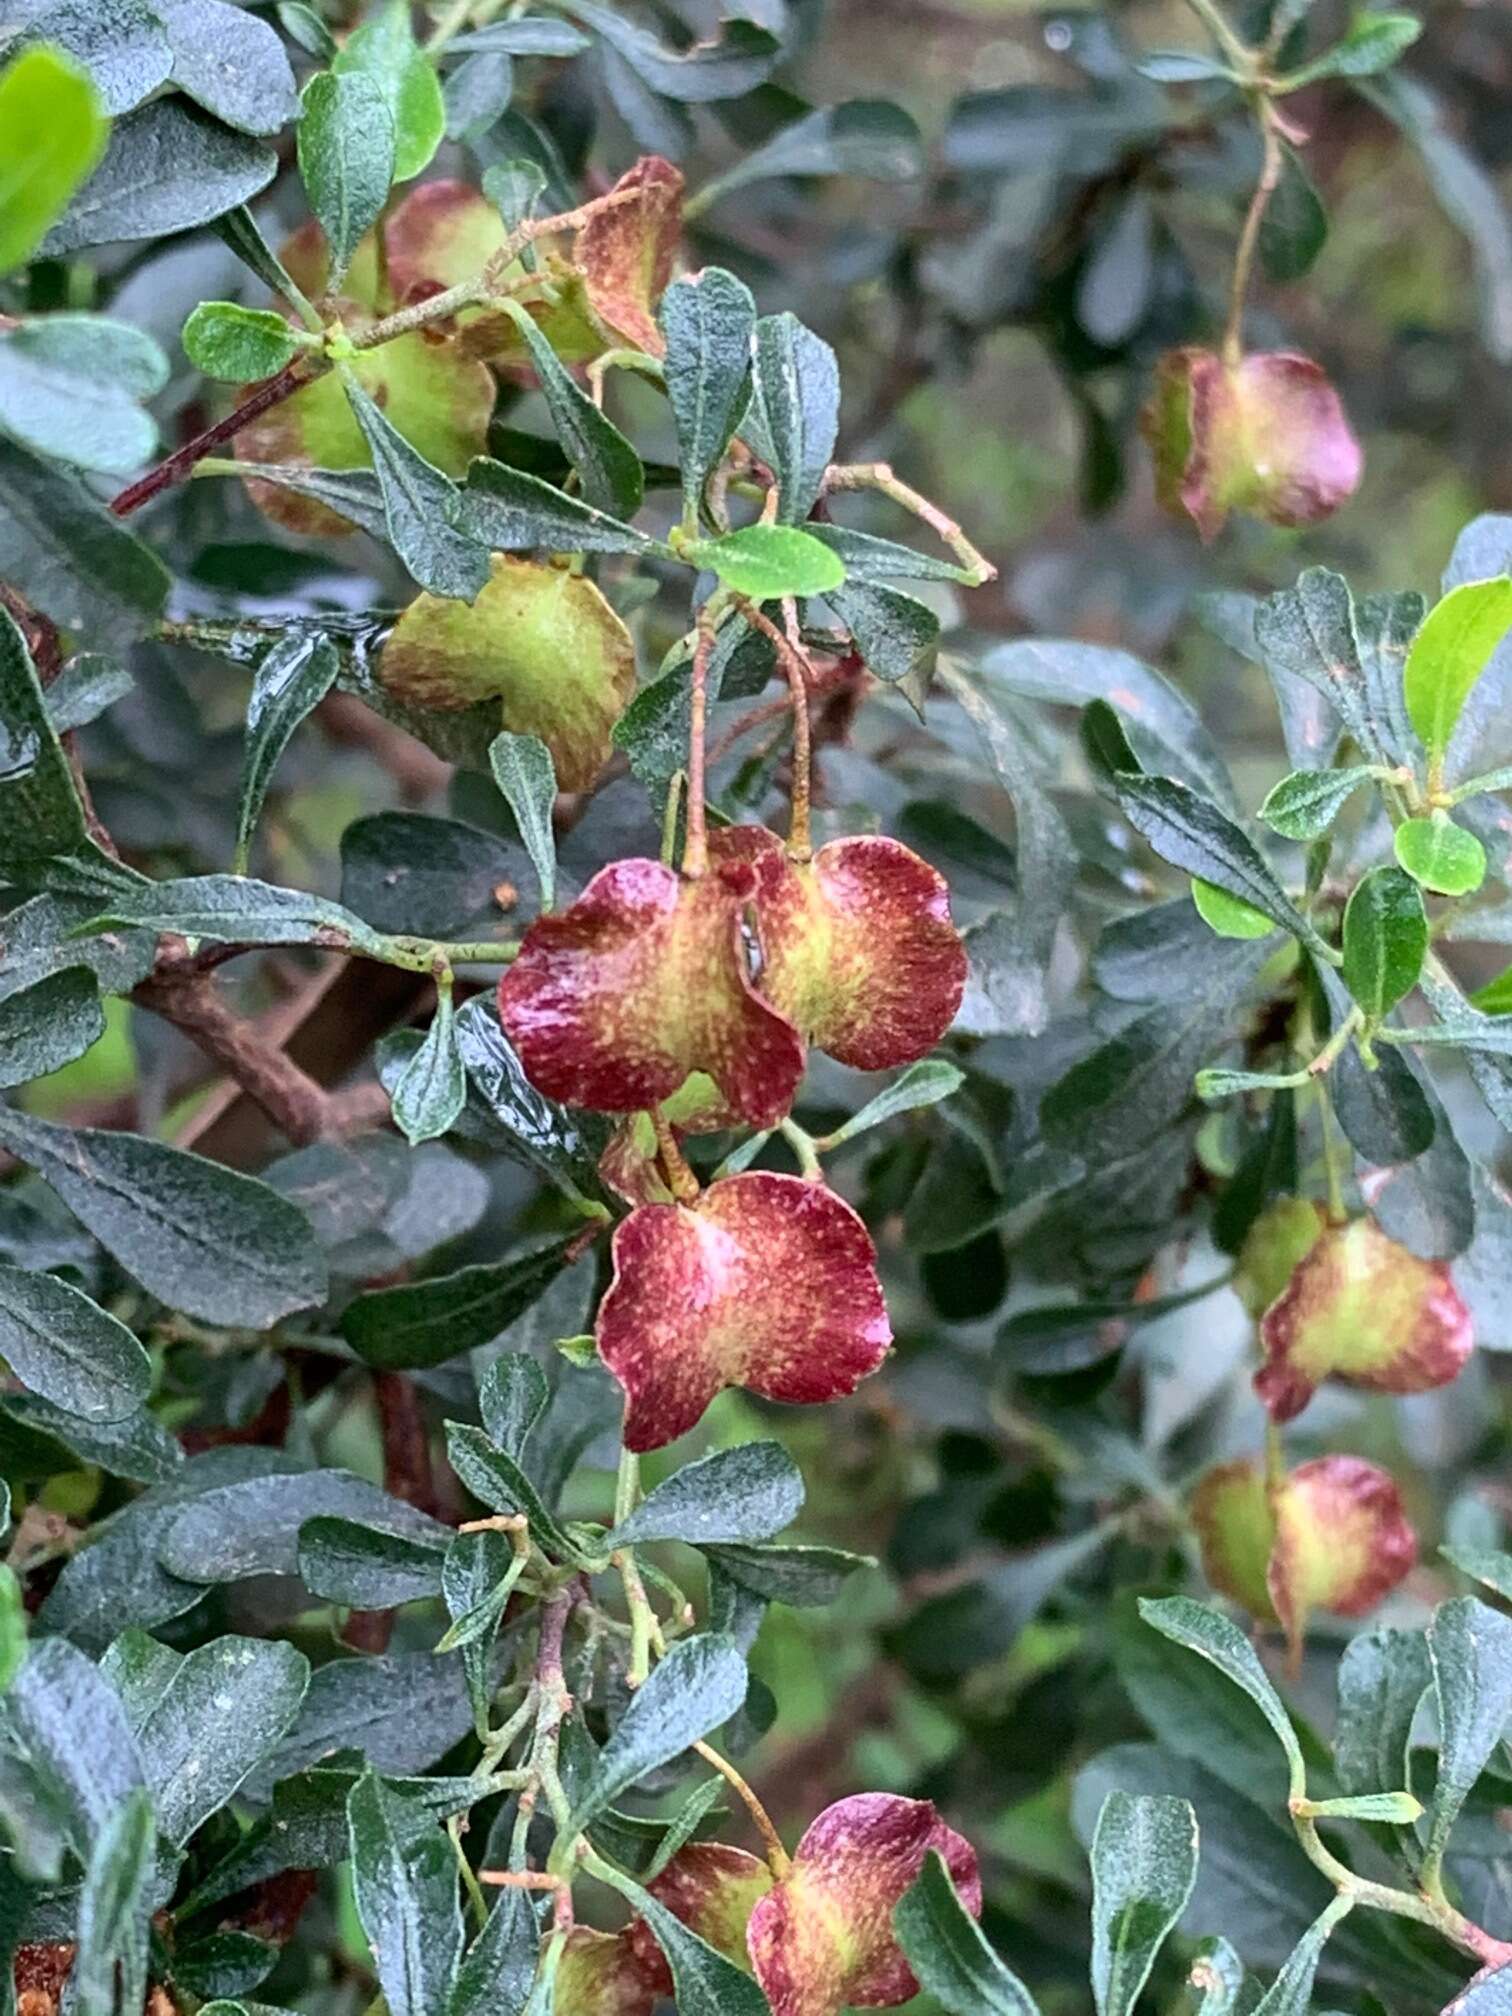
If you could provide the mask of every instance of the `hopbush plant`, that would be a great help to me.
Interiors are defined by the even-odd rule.
[[[403,0],[336,22],[293,0],[264,15],[217,0],[70,0],[0,22],[0,1149],[0,1430],[9,1557],[0,1579],[0,1924],[18,2013],[387,2009],[389,2016],[826,2016],[926,1997],[951,2016],[1012,2012],[1086,2005],[1113,2016],[1190,1991],[1205,2014],[1512,2003],[1505,1812],[1512,1622],[1448,1575],[1512,1600],[1512,1560],[1486,1498],[1466,1491],[1433,1574],[1386,1416],[1356,1397],[1490,1392],[1483,1351],[1504,1349],[1512,1203],[1495,1167],[1512,1115],[1512,989],[1472,954],[1507,941],[1512,520],[1478,519],[1456,545],[1440,596],[1361,594],[1323,566],[1268,597],[1208,596],[1203,621],[1275,693],[1290,770],[1254,798],[1177,684],[1111,645],[975,637],[958,619],[997,570],[950,515],[879,461],[843,458],[836,350],[705,249],[701,217],[823,175],[906,182],[924,167],[913,122],[885,104],[802,108],[783,84],[803,23],[764,0],[683,41],[589,0],[459,0],[419,25]],[[1063,139],[1156,160],[1202,124],[1254,152],[1216,332],[1195,285],[1134,287],[1128,221],[1072,160],[1025,290],[965,312],[966,233],[926,309],[969,332],[1023,315],[1139,381],[1155,494],[1210,542],[1234,515],[1309,526],[1354,493],[1362,446],[1318,361],[1245,341],[1255,275],[1303,277],[1327,233],[1294,95],[1362,87],[1419,141],[1489,269],[1495,195],[1395,68],[1420,24],[1378,11],[1335,29],[1292,0],[1234,19],[1199,0],[1205,50],[1137,50],[1092,14],[1048,23],[1094,88],[1062,92]],[[788,1533],[806,1501],[793,1420],[855,1423],[882,1389],[939,1434],[926,1492],[898,1468],[887,1655],[953,1728],[948,1769],[810,1804],[792,1848],[740,1765],[782,1708],[749,1665],[770,1608],[822,1609],[884,1573],[869,1557]],[[1005,1714],[1078,1772],[1072,1804],[1091,1879],[1059,1871],[1055,1956],[1027,1954]],[[943,158],[1002,232],[1016,146],[1045,107],[1007,91],[957,106]],[[343,734],[411,804],[341,813],[339,896],[287,808]],[[208,1059],[140,1035],[133,1099],[80,1110],[127,1003]],[[688,192],[710,107],[756,141]],[[1093,449],[1123,451],[1120,428],[1080,390]],[[1390,1601],[1392,1620],[1344,1643],[1332,1624]]]

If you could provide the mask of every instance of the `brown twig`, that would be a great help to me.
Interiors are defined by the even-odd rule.
[[[306,359],[300,356],[262,384],[230,412],[179,447],[157,465],[116,495],[109,507],[114,515],[124,518],[190,474],[195,464],[234,437],[243,427],[296,392],[305,383],[322,373],[308,368]]]

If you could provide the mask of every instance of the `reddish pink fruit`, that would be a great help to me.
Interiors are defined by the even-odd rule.
[[[627,1932],[612,1934],[576,1926],[569,1932],[554,1983],[553,2016],[652,2016],[659,1994],[644,1972]]]
[[[893,1934],[892,1910],[917,1878],[929,1850],[941,1852],[967,1908],[979,1915],[982,1899],[976,1856],[970,1844],[939,1820],[933,1804],[885,1794],[862,1794],[832,1804],[811,1825],[800,1842],[789,1874],[754,1904],[746,1935],[754,1972],[776,2016],[834,2016],[847,2006],[894,2007],[918,1993],[918,1984]]]
[[[880,1070],[914,1062],[935,1046],[952,1023],[964,990],[967,966],[963,944],[950,919],[948,885],[937,871],[901,843],[882,836],[854,836],[828,843],[806,864],[789,860],[776,836],[759,829],[733,827],[711,837],[711,853],[725,856],[735,850],[754,863],[758,875],[757,914],[762,949],[761,992],[815,1045],[855,1069]]]
[[[722,1388],[739,1385],[773,1401],[812,1404],[847,1395],[882,1362],[892,1338],[870,1238],[858,1215],[829,1189],[795,1176],[754,1172],[715,1181],[690,1205],[642,1205],[618,1226],[613,1237],[614,1278],[600,1306],[596,1329],[600,1356],[626,1392],[625,1445],[637,1453],[661,1446],[690,1430]]]
[[[499,1015],[531,1081],[551,1098],[610,1113],[654,1107],[677,1092],[691,1072],[706,1072],[736,1115],[753,1126],[771,1126],[787,1112],[803,1070],[804,1049],[795,1029],[756,992],[750,981],[741,917],[756,888],[750,865],[734,859],[691,881],[646,858],[617,861],[599,872],[568,911],[538,919],[526,934],[519,956],[499,986]]]
[[[1292,352],[1255,353],[1231,365],[1213,351],[1188,346],[1163,356],[1141,423],[1154,455],[1157,496],[1166,510],[1191,517],[1205,541],[1214,538],[1234,509],[1286,527],[1326,519],[1355,492],[1362,472],[1363,455],[1332,384],[1314,360]]]
[[[725,1957],[748,1971],[747,1927],[754,1906],[772,1887],[773,1879],[765,1862],[743,1850],[713,1842],[692,1844],[680,1850],[664,1871],[649,1884],[649,1891],[681,1921]],[[643,1974],[659,1995],[670,1997],[674,1991],[671,1974],[660,1949],[645,1922],[637,1918],[628,1931]]]
[[[1194,1492],[1191,1508],[1206,1573],[1213,1586],[1264,1622],[1280,1622],[1293,1646],[1299,1644],[1311,1611],[1320,1609],[1351,1617],[1366,1613],[1403,1580],[1415,1564],[1418,1546],[1394,1479],[1384,1470],[1351,1455],[1330,1455],[1304,1463],[1269,1489],[1260,1465],[1242,1460],[1208,1471]]]
[[[1303,1410],[1317,1386],[1331,1375],[1366,1389],[1398,1394],[1422,1392],[1451,1382],[1464,1366],[1473,1344],[1470,1313],[1453,1285],[1447,1262],[1422,1260],[1386,1236],[1370,1218],[1324,1228],[1261,1319],[1260,1339],[1267,1361],[1255,1378],[1256,1389],[1275,1422],[1288,1421]]]

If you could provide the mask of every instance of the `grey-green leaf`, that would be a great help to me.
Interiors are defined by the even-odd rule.
[[[494,552],[540,548],[556,551],[658,553],[667,551],[659,542],[577,497],[569,496],[540,477],[485,457],[474,458],[458,503],[457,524],[460,529]]]
[[[588,505],[622,520],[630,518],[640,508],[645,484],[641,460],[632,445],[567,371],[533,318],[522,308],[506,303],[528,348],[560,445],[578,475]]]
[[[1439,1605],[1426,1633],[1440,1726],[1438,1773],[1429,1818],[1425,1860],[1430,1870],[1440,1867],[1456,1820],[1474,1785],[1500,1742],[1512,1712],[1512,1619],[1468,1596]]]
[[[49,1075],[83,1054],[104,1034],[105,1022],[95,975],[88,966],[68,966],[0,998],[0,1087],[9,1087]]]
[[[357,1296],[342,1315],[340,1330],[367,1364],[383,1369],[412,1369],[440,1364],[499,1335],[539,1297],[562,1269],[567,1241],[501,1263],[482,1263],[418,1283],[373,1290]]]
[[[782,1530],[802,1509],[804,1490],[801,1473],[787,1452],[776,1442],[762,1441],[717,1451],[675,1472],[661,1484],[606,1538],[606,1548],[672,1539],[694,1544],[767,1540]]]
[[[433,1540],[377,1528],[340,1515],[322,1515],[306,1520],[299,1528],[297,1562],[299,1577],[314,1596],[358,1609],[384,1609],[439,1594],[446,1542],[442,1535]]]
[[[1092,1848],[1093,1920],[1092,1983],[1099,2016],[1129,2016],[1144,1988],[1161,1947],[1178,1920],[1196,1881],[1198,1834],[1195,1812],[1184,1798],[1110,1792],[1100,1813]]]
[[[278,1473],[235,1481],[204,1492],[176,1513],[158,1540],[158,1562],[172,1575],[198,1584],[227,1583],[267,1574],[294,1575],[299,1571],[299,1534],[304,1523],[317,1517],[338,1517],[444,1548],[450,1537],[450,1529],[346,1470],[332,1469]]]
[[[160,1829],[173,1844],[181,1845],[236,1792],[249,1773],[276,1748],[296,1716],[310,1681],[309,1661],[293,1646],[278,1640],[223,1635],[185,1656],[138,1730],[137,1743],[155,1803]]]
[[[1340,769],[1294,771],[1272,789],[1261,806],[1259,815],[1275,832],[1298,842],[1310,842],[1328,832],[1349,796],[1370,779],[1369,766],[1358,765]]]
[[[817,498],[834,451],[839,419],[839,369],[832,348],[788,312],[758,319],[751,336],[752,394],[746,429],[776,478],[779,496],[778,517],[783,524],[796,524],[805,519]]]
[[[23,1384],[61,1408],[95,1421],[119,1420],[136,1411],[151,1389],[151,1361],[132,1332],[80,1290],[51,1275],[0,1265],[0,1353]]]
[[[429,1818],[417,1829],[414,1806],[394,1795],[370,1767],[349,1793],[348,1810],[354,1896],[390,2016],[435,2016],[447,2007],[462,1950],[462,1926],[458,1900],[458,1868],[450,1841]]]
[[[1337,1675],[1338,1705],[1334,1737],[1335,1763],[1340,1783],[1347,1793],[1360,1794],[1410,1782],[1409,1752],[1412,1726],[1433,1674],[1423,1632],[1388,1628],[1355,1636],[1345,1649]]]
[[[35,1643],[13,1679],[6,1697],[7,1725],[26,1753],[57,1786],[63,1802],[72,1846],[86,1860],[92,1846],[133,1791],[146,1783],[141,1760],[122,1704],[96,1666],[74,1646],[60,1638],[44,1638]]]
[[[738,1713],[744,1705],[748,1685],[745,1661],[731,1640],[716,1634],[704,1633],[675,1643],[635,1696],[599,1756],[590,1782],[579,1797],[572,1825],[580,1832],[622,1793],[653,1771],[675,1759]]]
[[[72,2007],[87,2013],[134,2010],[144,2004],[147,1985],[152,1880],[156,1872],[156,1827],[152,1800],[145,1788],[138,1788],[116,1809],[98,1835],[88,1861],[78,1904],[78,1942],[68,1987]]]
[[[43,255],[54,258],[97,245],[173,235],[205,223],[246,202],[270,183],[278,167],[276,153],[259,140],[234,132],[181,97],[156,99],[115,122],[104,160],[42,243]]]
[[[370,72],[359,71],[316,73],[305,86],[297,138],[299,170],[313,212],[325,235],[330,251],[329,287],[338,290],[358,245],[379,217],[393,180],[395,161],[394,120],[384,88]]]
[[[457,1044],[452,989],[448,984],[439,988],[434,1016],[421,1044],[407,1063],[392,1093],[393,1120],[412,1146],[444,1135],[452,1126],[465,1104],[467,1090],[465,1067]]]
[[[552,815],[557,793],[554,763],[548,746],[536,736],[504,731],[490,745],[489,758],[494,780],[509,806],[538,878],[541,910],[549,910],[555,905],[556,855]]]
[[[1208,1660],[1252,1698],[1281,1743],[1291,1771],[1293,1789],[1301,1792],[1306,1772],[1295,1732],[1283,1705],[1246,1636],[1218,1612],[1183,1596],[1163,1599],[1140,1599],[1139,1611],[1144,1620],[1167,1637]]]
[[[0,576],[26,582],[28,599],[86,647],[116,651],[153,630],[162,615],[170,578],[161,561],[70,474],[39,459],[17,443],[0,439]]]
[[[340,668],[339,655],[327,637],[298,633],[279,638],[258,664],[247,708],[246,733],[237,822],[237,866],[244,867],[274,769],[297,729],[333,687]]]
[[[746,284],[721,267],[710,267],[676,280],[664,292],[658,313],[666,344],[665,383],[677,430],[686,524],[697,525],[704,483],[723,455],[749,398],[752,332],[756,321],[755,303]]]
[[[135,1279],[170,1306],[213,1322],[264,1330],[289,1313],[322,1301],[327,1283],[325,1262],[305,1215],[259,1180],[145,1137],[105,1130],[67,1129],[0,1107],[0,1142],[37,1170],[80,1220]]]
[[[276,31],[256,14],[226,0],[158,0],[173,52],[174,85],[226,125],[251,135],[272,135],[297,115],[298,105],[291,66]]]
[[[421,586],[440,596],[468,601],[475,599],[490,575],[487,549],[458,525],[461,493],[449,477],[429,462],[399,433],[353,373],[343,378],[347,400],[366,440],[382,492],[389,539],[398,556]]]
[[[979,1926],[960,1901],[942,1855],[931,1849],[917,1878],[894,1909],[893,1922],[898,1941],[920,1984],[948,2016],[1038,2016],[1036,2004],[1024,1985],[992,1950]]]

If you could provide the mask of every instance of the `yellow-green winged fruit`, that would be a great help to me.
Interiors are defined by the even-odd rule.
[[[1260,1320],[1260,1340],[1266,1361],[1255,1377],[1255,1388],[1274,1421],[1283,1423],[1303,1411],[1317,1386],[1330,1376],[1375,1391],[1407,1395],[1451,1383],[1463,1367],[1473,1344],[1471,1314],[1453,1284],[1447,1262],[1422,1260],[1386,1235],[1369,1216],[1324,1228]]]
[[[1215,1466],[1200,1479],[1191,1497],[1190,1510],[1207,1579],[1214,1589],[1232,1600],[1260,1622],[1277,1622],[1266,1577],[1277,1532],[1263,1470],[1257,1463],[1246,1459]]]
[[[426,459],[451,477],[463,476],[471,459],[483,451],[496,391],[487,367],[465,355],[457,343],[415,331],[353,358],[351,368],[392,425]],[[317,380],[241,428],[234,439],[238,460],[338,472],[371,468],[371,452],[334,371]],[[269,518],[295,532],[333,537],[352,532],[354,526],[324,503],[254,479],[246,485],[254,501]],[[359,334],[374,318],[358,304],[346,300],[336,305],[348,334]]]
[[[491,701],[499,705],[501,730],[537,736],[551,752],[560,789],[582,791],[593,786],[611,753],[610,735],[635,687],[635,652],[629,632],[594,583],[563,568],[534,560],[494,555],[489,580],[472,605],[423,593],[405,610],[382,654],[377,674],[383,687],[406,706],[453,712]]]
[[[1258,1317],[1284,1291],[1294,1272],[1326,1228],[1327,1217],[1323,1207],[1314,1200],[1286,1196],[1269,1205],[1255,1220],[1241,1248],[1234,1286],[1252,1316]]]

